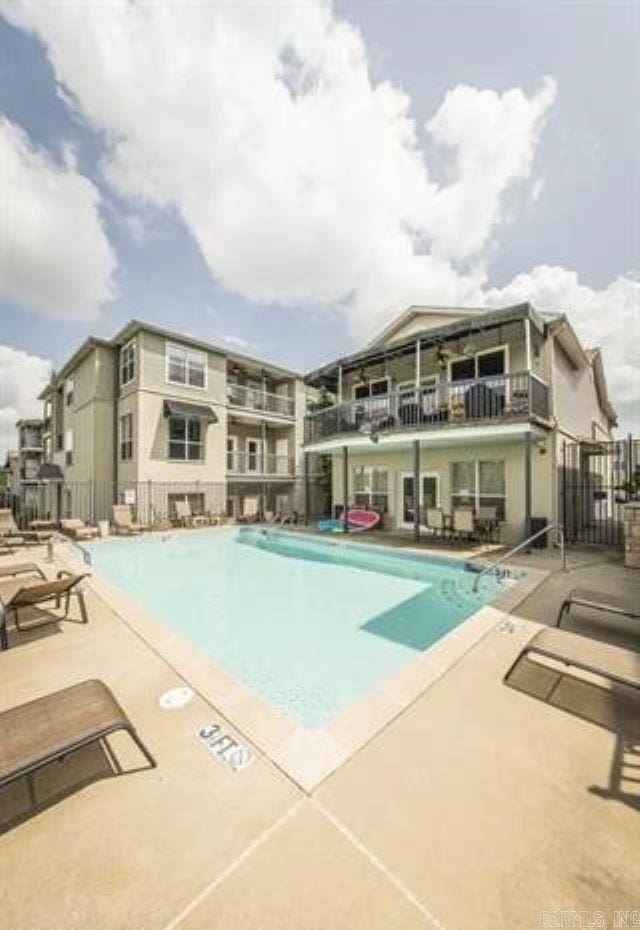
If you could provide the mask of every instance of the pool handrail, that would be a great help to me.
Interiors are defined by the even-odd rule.
[[[482,570],[478,572],[474,580],[473,587],[474,594],[476,593],[481,579],[484,575],[495,570],[501,564],[513,555],[524,548],[528,548],[534,540],[553,530],[557,530],[559,535],[562,563],[562,570],[567,572],[566,559],[566,552],[564,528],[561,523],[551,523],[531,535],[497,559],[485,566]]]

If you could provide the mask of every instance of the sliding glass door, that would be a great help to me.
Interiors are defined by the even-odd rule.
[[[414,525],[414,509],[416,504],[414,490],[414,475],[406,472],[400,475],[400,498],[399,505],[400,525],[408,528]],[[437,473],[421,473],[420,478],[419,498],[418,503],[421,525],[425,525],[425,514],[426,508],[439,506],[440,495],[439,490],[439,477]]]

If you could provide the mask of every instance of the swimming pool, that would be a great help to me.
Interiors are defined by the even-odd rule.
[[[133,540],[111,540],[90,545],[94,569],[173,630],[188,638],[203,653],[259,696],[309,730],[320,728],[406,663],[465,620],[500,592],[503,584],[493,576],[484,576],[476,594],[471,587],[476,573],[458,559],[430,558],[384,547],[323,540],[286,531],[271,531],[242,527],[148,536]]]

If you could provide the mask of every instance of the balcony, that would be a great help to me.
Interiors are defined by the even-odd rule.
[[[518,373],[454,382],[443,382],[358,400],[330,407],[305,417],[305,444],[313,444],[343,435],[361,432],[403,432],[409,430],[445,429],[450,426],[536,419],[547,420],[549,415],[548,386],[532,373]]]
[[[38,477],[39,465],[33,466],[23,466],[20,470],[20,477],[22,481],[31,482],[36,481]]]
[[[229,405],[262,413],[281,417],[294,418],[294,399],[290,397],[271,393],[255,388],[240,385],[230,384],[227,389],[227,396]]]
[[[232,476],[271,477],[285,478],[294,476],[295,470],[295,461],[293,457],[272,454],[250,453],[238,452],[234,453],[228,452],[227,457],[227,474]]]

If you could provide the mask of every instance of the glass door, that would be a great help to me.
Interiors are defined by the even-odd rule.
[[[425,525],[426,508],[439,506],[439,477],[437,473],[421,473],[418,505],[420,514],[420,522],[421,526]],[[407,528],[414,525],[414,510],[415,506],[414,485],[414,477],[412,473],[402,473],[400,483],[400,524]]]

